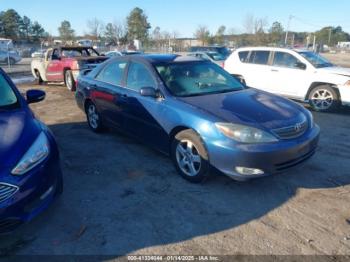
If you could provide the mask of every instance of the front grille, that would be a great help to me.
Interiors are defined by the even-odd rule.
[[[11,197],[18,191],[18,187],[16,186],[4,183],[0,183],[0,203],[4,201],[5,201]]]
[[[296,124],[292,126],[286,127],[281,128],[272,130],[274,134],[278,136],[281,139],[290,139],[299,137],[305,133],[308,128],[308,124],[307,120],[303,120],[305,121]]]
[[[12,231],[16,228],[22,223],[19,219],[11,218],[9,219],[1,220],[0,223],[0,233],[7,233]]]

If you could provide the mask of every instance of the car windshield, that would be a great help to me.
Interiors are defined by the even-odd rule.
[[[71,58],[74,57],[84,57],[95,56],[99,56],[99,54],[94,49],[90,48],[87,48],[83,49],[62,49],[62,56],[65,57]]]
[[[231,92],[241,90],[244,88],[241,83],[224,70],[215,64],[206,62],[183,62],[179,63],[161,64],[155,66],[159,74],[169,90],[175,96],[181,97],[198,96],[212,94]]]
[[[299,52],[300,56],[301,55],[311,63],[311,64],[317,68],[330,67],[335,66],[325,58],[316,53],[312,52]]]
[[[19,107],[19,103],[16,95],[12,88],[11,88],[9,84],[2,74],[0,72],[0,111],[4,110],[8,110],[12,109],[17,108]]]
[[[219,53],[209,52],[211,53],[207,53],[208,56],[215,61],[218,61],[225,60],[225,56]]]

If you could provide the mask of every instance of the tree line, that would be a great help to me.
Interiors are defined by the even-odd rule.
[[[257,18],[248,14],[242,22],[243,33],[239,33],[233,28],[228,28],[224,25],[220,26],[215,32],[211,32],[206,25],[199,25],[193,34],[194,38],[200,40],[203,45],[218,44],[227,44],[228,40],[238,46],[255,45],[277,45],[301,43],[310,42],[315,36],[318,43],[326,44],[333,46],[342,41],[350,41],[350,37],[348,33],[343,31],[342,27],[338,26],[328,26],[314,32],[290,32],[286,35],[286,30],[281,23],[277,21],[269,25],[267,18]],[[83,37],[94,40],[101,40],[110,45],[124,45],[130,43],[135,39],[139,40],[145,45],[160,47],[166,45],[170,45],[171,40],[173,44],[180,35],[177,31],[170,32],[162,29],[158,25],[151,31],[151,25],[145,12],[141,8],[135,7],[124,20],[118,21],[117,20],[106,23],[99,19],[95,18],[88,20],[86,24],[86,31]],[[18,41],[37,42],[51,37],[37,21],[33,21],[27,16],[21,16],[13,9],[0,12],[0,37],[9,38]],[[58,29],[60,39],[66,42],[76,40],[78,37],[70,22],[64,19],[61,23]]]
[[[9,38],[15,41],[37,42],[43,38],[47,38],[49,35],[41,25],[38,21],[33,21],[28,17],[24,15],[23,17],[18,14],[14,9],[8,9],[10,10],[0,12],[0,37]]]

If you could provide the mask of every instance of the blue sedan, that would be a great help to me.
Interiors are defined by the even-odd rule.
[[[95,132],[101,132],[107,127],[114,127],[152,147],[171,156],[179,174],[191,182],[202,182],[214,169],[236,180],[246,180],[285,171],[304,162],[315,154],[318,143],[320,130],[313,120],[312,114],[301,106],[289,100],[261,91],[243,86],[240,82],[214,63],[195,58],[172,55],[145,55],[113,58],[80,77],[76,94],[77,105],[86,113],[89,126]]]
[[[24,99],[10,79],[0,67],[0,233],[6,233],[11,231],[20,225],[30,220],[47,208],[57,195],[61,194],[63,189],[62,176],[59,161],[59,155],[56,143],[52,134],[44,124],[37,120],[27,104],[39,102],[45,98],[45,92],[38,90],[29,90],[26,94],[26,99]]]

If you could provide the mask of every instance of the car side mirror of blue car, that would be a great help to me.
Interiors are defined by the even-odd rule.
[[[157,98],[158,96],[157,90],[155,88],[151,87],[144,87],[140,89],[140,94],[141,96],[150,97]]]
[[[46,93],[44,91],[35,89],[31,89],[33,90],[28,90],[26,93],[26,100],[28,104],[35,103],[42,101],[45,99]]]

